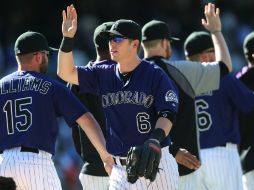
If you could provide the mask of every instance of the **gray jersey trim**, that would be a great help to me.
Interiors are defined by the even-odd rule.
[[[192,86],[188,80],[179,69],[169,64],[166,64],[167,70],[170,75],[180,87],[186,94],[194,99],[195,97],[195,93],[192,87]]]
[[[173,66],[179,70],[187,79],[192,87],[194,91],[196,96],[202,93],[218,89],[220,84],[220,67],[218,62],[213,62],[205,63],[186,61],[169,61],[165,59],[165,62]]]

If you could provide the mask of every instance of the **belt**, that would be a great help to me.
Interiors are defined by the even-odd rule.
[[[115,164],[119,165],[119,164],[123,166],[127,166],[126,165],[127,162],[125,158],[118,158],[120,157],[117,158],[113,157]]]
[[[38,154],[39,153],[39,149],[30,147],[22,146],[21,147],[20,152],[26,152],[37,153]],[[4,153],[2,152],[4,151],[0,151],[0,154]]]

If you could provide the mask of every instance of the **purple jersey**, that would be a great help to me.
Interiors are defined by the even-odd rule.
[[[10,149],[11,147],[26,146],[40,149],[48,152],[54,155],[56,137],[58,132],[57,116],[63,116],[68,124],[72,127],[74,125],[76,120],[87,111],[73,94],[65,86],[54,80],[40,73],[29,71],[30,72],[18,71],[4,77],[0,81],[0,105],[1,109],[0,116],[0,150]]]
[[[239,146],[239,154],[240,152],[242,166],[243,174],[245,174],[250,171],[254,170],[254,161],[253,163],[254,157],[254,122],[253,118],[254,114],[254,109],[251,113],[245,114],[240,113],[239,121],[240,127],[241,138],[241,142]],[[254,79],[253,81],[254,75],[254,67],[253,65],[249,67],[247,66],[241,69],[243,70],[237,74],[237,76],[250,90],[254,91]]]
[[[129,79],[125,83],[121,78],[118,66],[115,62],[107,61],[92,66],[82,67],[78,67],[78,78],[81,92],[95,93],[99,95],[101,99],[103,108],[107,119],[107,134],[106,138],[108,151],[113,155],[122,156],[126,156],[130,147],[143,144],[149,137],[155,126],[158,116],[158,112],[162,110],[169,110],[173,113],[176,113],[178,108],[178,93],[174,83],[168,77],[159,67],[143,60],[132,73]],[[162,144],[162,146],[167,146],[170,142],[168,137]]]
[[[254,107],[254,96],[253,92],[248,89],[243,83],[231,75],[226,75],[221,81],[219,90],[208,92],[204,95],[196,97],[196,104],[197,122],[199,127],[200,135],[200,144],[201,148],[208,148],[223,145],[229,142],[239,144],[240,140],[240,136],[238,120],[238,111],[246,113],[250,112]]]

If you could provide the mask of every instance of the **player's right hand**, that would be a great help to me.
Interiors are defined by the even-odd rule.
[[[215,5],[211,3],[208,3],[208,5],[205,5],[204,11],[205,19],[202,19],[202,24],[209,32],[213,33],[219,31],[221,31],[221,25],[220,16],[220,12],[219,8],[216,8],[215,10]]]
[[[64,9],[62,12],[62,19],[63,17],[62,26],[62,33],[64,37],[68,37],[73,38],[77,30],[77,15],[75,7],[72,5],[68,6],[66,12]]]
[[[195,169],[195,170],[199,168],[200,166],[200,162],[195,155],[193,155],[185,149],[179,149],[179,150],[176,155],[175,158],[177,162],[178,163],[185,166],[186,167],[190,169]]]

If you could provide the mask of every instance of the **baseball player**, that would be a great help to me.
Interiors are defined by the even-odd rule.
[[[109,178],[106,172],[100,157],[93,145],[91,143],[86,134],[78,127],[72,128],[72,133],[73,139],[76,149],[78,153],[81,157],[84,162],[82,169],[79,176],[80,181],[84,190],[106,190],[108,187]],[[100,125],[103,133],[105,137],[106,131],[106,123],[105,118],[102,107],[99,97],[93,94],[86,93],[80,94],[79,91],[79,87],[76,85],[72,85],[71,89],[77,96],[81,101],[89,110],[94,116]],[[89,62],[88,65],[91,66],[97,62],[104,60],[110,60],[110,56],[108,44],[108,41],[103,38],[99,35],[100,33],[110,29],[114,22],[107,22],[100,25],[95,29],[93,41],[94,41],[97,57],[95,62],[93,61]]]
[[[18,64],[18,70],[4,77],[0,81],[0,107],[2,108],[0,114],[0,153],[1,158],[0,169],[0,176],[12,177],[15,181],[19,190],[27,190],[62,189],[61,184],[56,172],[52,159],[54,153],[56,137],[58,132],[57,117],[62,115],[71,127],[77,122],[87,134],[89,138],[95,146],[105,164],[105,169],[110,172],[113,162],[111,155],[106,151],[104,138],[99,126],[93,117],[79,101],[72,94],[66,87],[44,75],[47,70],[48,64],[48,54],[50,49],[47,42],[46,38],[40,33],[29,31],[20,35],[15,42],[15,53]]]
[[[131,20],[120,20],[116,21],[109,31],[103,34],[109,39],[109,47],[112,60],[118,62],[104,61],[88,68],[76,68],[74,63],[71,44],[77,28],[77,17],[75,8],[72,5],[67,7],[67,15],[63,10],[63,18],[62,31],[64,37],[60,48],[58,60],[58,74],[62,79],[75,84],[79,84],[80,90],[85,92],[96,93],[100,96],[106,119],[107,132],[106,137],[107,149],[113,156],[116,163],[113,167],[110,177],[109,185],[109,189],[160,189],[177,189],[178,183],[178,174],[176,161],[168,152],[168,146],[170,143],[170,139],[168,135],[174,121],[178,108],[178,93],[175,85],[160,68],[154,65],[140,59],[137,54],[140,46],[141,36],[141,28],[138,24]],[[145,177],[141,177],[134,183],[127,182],[126,157],[130,147],[140,146],[145,147],[147,151],[156,157],[161,156],[158,168],[162,168],[156,177],[152,183]]]
[[[206,21],[203,21],[203,25],[211,32],[215,49],[216,49],[215,62],[197,64],[196,62],[182,61],[168,61],[171,55],[171,42],[177,39],[170,36],[169,27],[165,22],[153,20],[144,25],[142,29],[142,44],[144,51],[145,60],[151,61],[158,65],[175,81],[179,88],[179,94],[180,100],[179,109],[174,127],[171,132],[172,139],[176,147],[180,147],[186,149],[196,156],[185,154],[174,147],[170,147],[170,151],[175,157],[178,163],[180,178],[180,189],[182,190],[197,189],[197,174],[196,170],[200,164],[196,158],[199,158],[199,148],[195,114],[195,95],[211,90],[218,89],[220,78],[232,70],[232,66],[230,57],[227,46],[221,32],[221,27],[218,9],[216,13],[214,4],[208,4],[205,8]],[[181,156],[177,154],[183,154]]]
[[[198,172],[198,190],[212,189],[239,190],[243,189],[242,180],[242,174],[240,162],[240,158],[238,153],[237,146],[240,142],[240,138],[238,112],[248,113],[254,110],[254,94],[244,85],[232,75],[229,74],[223,77],[221,81],[219,90],[206,92],[196,97],[196,111],[197,123],[200,133],[200,155],[202,164]],[[214,47],[209,33],[200,31],[202,32],[194,32],[188,36],[184,44],[184,48],[186,56],[189,60],[207,62],[215,60]]]
[[[253,163],[254,157],[254,143],[253,138],[254,134],[254,130],[253,125],[254,127],[253,118],[253,114],[248,115],[242,114],[240,116],[240,122],[241,142],[239,148],[239,153],[240,151],[242,165],[243,175],[243,180],[244,190],[252,190],[254,186],[254,161]],[[247,66],[243,67],[241,72],[237,73],[237,78],[239,78],[250,90],[254,91],[254,85],[253,81],[254,73],[254,66],[253,68],[254,60],[254,32],[252,32],[246,36],[244,40],[243,47],[244,54],[248,64]]]

